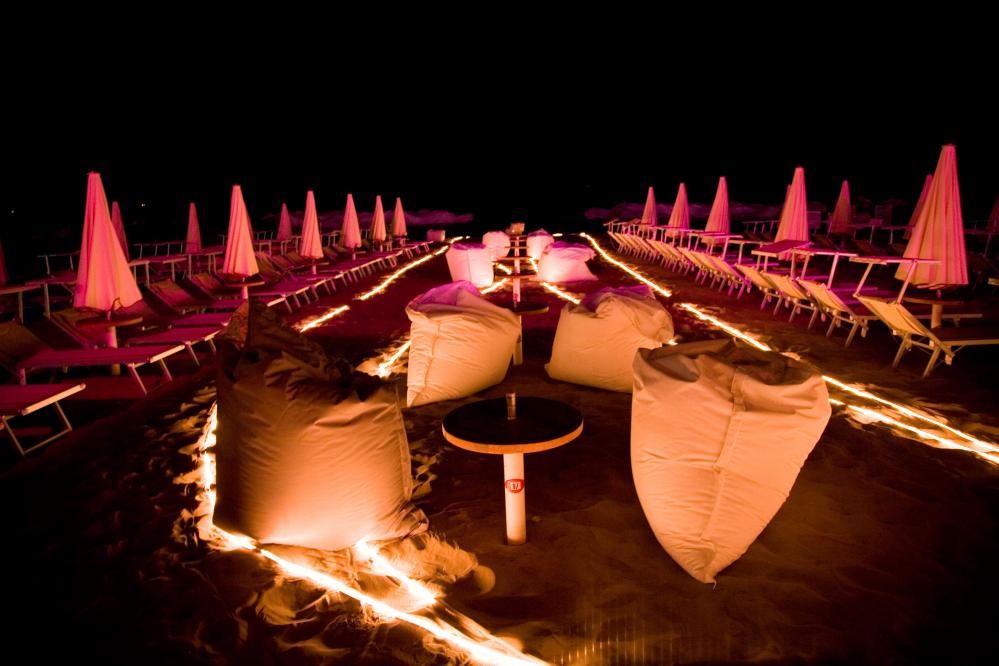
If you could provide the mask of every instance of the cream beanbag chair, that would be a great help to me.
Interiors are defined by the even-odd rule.
[[[453,243],[445,254],[453,282],[468,281],[480,288],[488,287],[492,284],[494,276],[492,261],[488,248],[484,244],[472,243]]]
[[[538,263],[538,275],[533,279],[537,281],[558,282],[566,282],[599,279],[587,269],[586,262],[594,257],[594,252],[589,246],[560,242],[554,242],[545,248]]]
[[[714,583],[716,574],[741,556],[758,536],[786,500],[799,471],[826,426],[831,412],[827,390],[821,375],[797,361],[773,352],[763,352],[737,340],[716,340],[669,346],[654,350],[640,350],[635,358],[631,443],[632,471],[641,505],[658,540],[674,560],[691,575],[704,583]]]
[[[508,255],[510,243],[509,235],[502,231],[492,231],[485,234],[482,239],[482,242],[489,250],[492,262]]]
[[[577,305],[569,303],[562,309],[554,341],[551,362],[544,367],[552,379],[626,393],[632,392],[634,379],[632,367],[637,349],[656,349],[671,339],[674,331],[671,318],[663,305],[656,300],[650,287],[643,285],[629,288],[605,288],[585,298]]]
[[[427,231],[427,241],[432,242],[445,242],[445,230],[431,230],[433,229]]]
[[[413,483],[406,432],[395,390],[368,376],[353,372],[347,362],[328,358],[323,349],[288,326],[260,301],[255,300],[236,313],[219,346],[217,443],[215,447],[217,496],[213,524],[228,532],[247,536],[261,543],[279,543],[326,550],[342,550],[360,541],[394,539],[427,530],[427,517],[410,503]]]
[[[465,397],[500,383],[505,377],[521,328],[520,322],[515,314],[482,298],[470,282],[455,282],[428,291],[409,303],[406,312],[411,321],[411,345],[409,353],[407,405],[412,406]]]
[[[528,256],[536,260],[540,259],[545,248],[554,242],[554,239],[544,228],[536,231],[532,232],[527,235],[527,250]]]

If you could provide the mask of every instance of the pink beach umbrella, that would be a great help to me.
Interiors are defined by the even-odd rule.
[[[231,200],[230,217],[222,273],[242,277],[247,277],[258,273],[258,267],[252,245],[252,232],[248,212],[241,192],[241,188],[238,184],[233,186]]]
[[[284,202],[282,205],[279,221],[279,226],[277,231],[276,240],[290,240],[292,237],[292,231],[290,215],[286,204]]]
[[[302,229],[302,237],[301,246],[299,251],[302,256],[311,259],[321,259],[323,256],[316,205],[313,191],[307,191],[307,199]]]
[[[78,274],[73,303],[75,308],[85,308],[108,313],[133,304],[142,298],[113,225],[100,175],[92,171],[88,176],[87,196]]]
[[[648,190],[647,198],[642,217],[641,224],[644,226],[656,226],[658,223],[657,211],[653,187],[650,186]]]
[[[844,234],[849,233],[849,227],[852,222],[851,203],[848,181],[844,180],[842,184],[840,193],[836,203],[832,217],[830,218],[828,230],[830,234]]]
[[[796,167],[792,182],[789,188],[780,218],[778,229],[774,241],[788,240],[809,241],[809,235],[807,221],[807,202],[804,171],[803,167]]]
[[[924,183],[921,193],[908,223],[908,228],[905,232],[904,237],[907,241],[909,239],[921,212],[925,204],[926,199],[931,187],[933,179],[933,174],[927,174]]]
[[[729,201],[727,187],[727,181],[723,175],[719,180],[715,198],[710,212],[705,231],[710,232],[718,232],[726,234],[730,233]]]
[[[195,205],[192,201],[189,207],[189,215],[187,232],[185,249],[186,253],[191,254],[200,252],[202,248],[202,243],[199,222]]]
[[[669,227],[677,229],[690,229],[689,218],[689,208],[686,190],[684,182],[680,184],[677,196],[668,224]]]
[[[2,243],[0,243],[0,287],[4,286],[9,279],[9,275],[6,266],[6,264],[2,246]]]
[[[112,202],[111,215],[112,223],[121,246],[126,260],[130,260],[128,245],[123,225],[123,221],[117,200]]]
[[[341,237],[341,246],[350,250],[353,256],[355,255],[354,250],[361,245],[361,239],[358,219],[353,199],[352,194],[348,194]]]
[[[392,222],[392,236],[396,238],[402,238],[407,236],[405,215],[401,201],[401,198],[397,197]]]
[[[385,218],[382,201],[379,194],[376,199],[371,228],[371,239],[377,243],[385,242],[386,238],[386,227]]]
[[[938,289],[968,284],[967,256],[965,249],[964,232],[956,163],[956,150],[953,144],[943,146],[930,188],[903,256],[941,260],[939,264],[918,264],[912,274],[911,284],[921,288]],[[910,267],[902,263],[896,273],[896,279],[905,280]]]

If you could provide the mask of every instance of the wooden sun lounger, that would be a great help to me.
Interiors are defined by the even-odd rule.
[[[872,297],[858,294],[857,298],[892,330],[893,334],[901,336],[902,342],[891,367],[897,367],[903,354],[915,346],[921,347],[931,351],[931,357],[921,377],[925,378],[938,365],[940,353],[944,353],[944,362],[950,366],[957,351],[967,346],[999,344],[999,326],[963,327],[930,329],[925,326],[902,304],[882,298]]]
[[[110,348],[67,351],[48,349],[16,363],[15,367],[21,384],[26,384],[28,371],[43,368],[83,367],[98,366],[125,365],[143,394],[147,396],[148,392],[136,370],[140,366],[151,363],[157,363],[167,381],[171,381],[172,377],[163,359],[183,350],[183,345],[161,345],[135,348]]]
[[[57,384],[22,386],[0,386],[0,427],[4,430],[23,458],[29,453],[40,448],[70,432],[72,427],[59,404],[60,400],[81,391],[86,387],[85,383],[65,383]],[[9,424],[10,418],[29,414],[51,405],[55,410],[64,428],[43,441],[25,449]]]
[[[213,354],[216,350],[213,339],[217,334],[225,330],[225,326],[183,326],[147,335],[142,335],[128,338],[124,341],[126,345],[152,345],[181,344],[185,347],[197,366],[201,365],[193,348],[193,344],[204,342],[208,344]]]
[[[196,327],[219,326],[227,326],[233,314],[232,312],[219,312],[217,313],[207,313],[192,315],[178,319],[172,322],[172,326],[179,327]]]
[[[789,323],[793,321],[795,316],[803,309],[813,311],[808,327],[809,329],[813,326],[820,311],[812,301],[808,293],[797,284],[789,275],[773,272],[764,272],[763,275],[772,283],[779,293],[780,298],[774,312],[776,316],[784,300],[790,304],[791,313]]]

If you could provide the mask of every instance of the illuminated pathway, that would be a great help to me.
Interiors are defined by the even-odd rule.
[[[823,375],[824,380],[833,386],[862,398],[874,401],[891,408],[908,418],[924,421],[955,435],[969,444],[939,436],[926,430],[903,423],[882,413],[838,400],[830,399],[833,404],[844,407],[877,422],[886,423],[938,443],[941,447],[966,450],[995,463],[999,463],[999,446],[992,443],[983,441],[931,417],[919,413],[902,405],[891,402],[861,389],[854,388],[829,376]],[[764,343],[741,331],[733,326],[703,312],[690,303],[682,303],[678,307],[689,312],[764,351],[776,351]],[[670,291],[655,283],[628,266],[610,256],[592,237],[585,233],[579,234],[588,241],[604,259],[666,296],[673,295]]]

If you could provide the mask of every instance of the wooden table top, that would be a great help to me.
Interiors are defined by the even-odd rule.
[[[136,315],[114,315],[109,318],[100,315],[94,317],[77,320],[76,326],[81,327],[99,327],[105,329],[121,326],[126,326],[138,324],[143,321],[143,317]]]
[[[266,284],[264,280],[254,277],[239,281],[225,281],[224,286],[228,288],[240,289],[243,287],[251,287],[262,286]]]
[[[493,303],[500,307],[510,310],[519,315],[539,315],[548,312],[549,308],[548,303],[527,301],[521,301],[516,305],[511,301]]]
[[[454,445],[467,450],[490,454],[529,453],[552,449],[572,441],[580,435],[583,429],[583,418],[579,411],[567,404],[552,399],[518,396],[516,400],[517,419],[511,420],[507,419],[506,398],[478,401],[458,407],[445,416],[442,426],[444,437]]]

